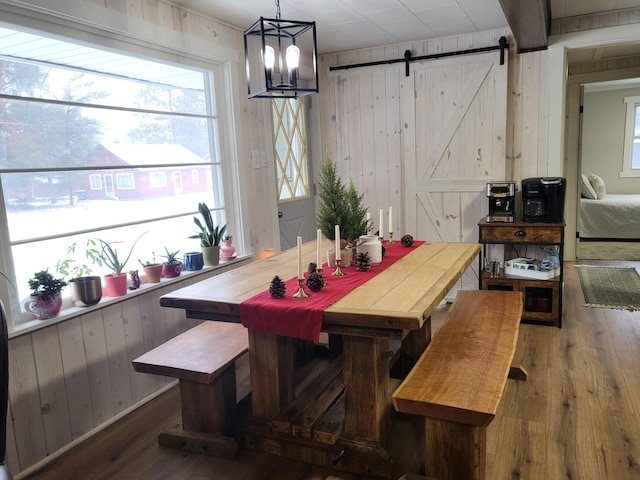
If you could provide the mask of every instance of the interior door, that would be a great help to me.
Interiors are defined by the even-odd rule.
[[[416,237],[429,241],[478,242],[477,222],[487,213],[486,182],[505,180],[505,152],[507,85],[507,64],[500,65],[498,53],[487,53],[412,64],[413,88],[404,93],[415,97],[415,102],[405,101],[404,105],[413,105],[414,111],[403,112],[409,122],[415,123],[415,151],[407,156],[405,201],[407,225],[416,233]],[[463,284],[477,285],[477,265],[473,265],[474,272],[467,272]]]
[[[304,99],[272,99],[272,114],[278,200],[278,210],[281,251],[294,247],[296,243],[297,236],[301,236],[304,242],[316,239],[315,214],[315,206],[311,190],[312,180],[312,172],[308,146],[307,109],[307,104]]]

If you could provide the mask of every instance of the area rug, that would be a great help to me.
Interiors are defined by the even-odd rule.
[[[632,311],[640,310],[640,276],[635,268],[629,267],[596,266],[588,265],[576,265],[585,299],[586,306],[619,309],[624,309]]]

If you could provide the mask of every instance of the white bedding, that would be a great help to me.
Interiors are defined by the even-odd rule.
[[[607,194],[603,200],[596,200],[580,198],[580,238],[623,239],[640,239],[640,194]]]

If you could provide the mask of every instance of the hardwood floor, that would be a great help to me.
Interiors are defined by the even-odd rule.
[[[515,363],[523,365],[529,372],[528,382],[509,381],[496,418],[489,427],[487,480],[526,479],[618,480],[640,479],[640,312],[585,307],[575,265],[568,261],[565,270],[564,317],[563,328],[522,324]],[[40,480],[65,479],[164,479],[187,480],[336,479],[351,480],[358,477],[242,449],[237,459],[229,460],[178,451],[158,446],[156,438],[159,431],[179,422],[178,391],[173,389],[27,478]],[[631,262],[582,261],[578,263],[627,265]],[[434,329],[442,322],[442,314],[435,314]],[[640,270],[640,262],[630,263]]]

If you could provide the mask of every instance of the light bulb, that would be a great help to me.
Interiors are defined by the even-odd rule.
[[[274,50],[271,46],[267,45],[266,47],[265,45],[264,56],[264,63],[266,68],[270,70],[273,69],[275,60],[275,54]]]
[[[288,70],[291,71],[298,68],[299,64],[300,51],[298,47],[292,44],[286,50],[286,62]]]

